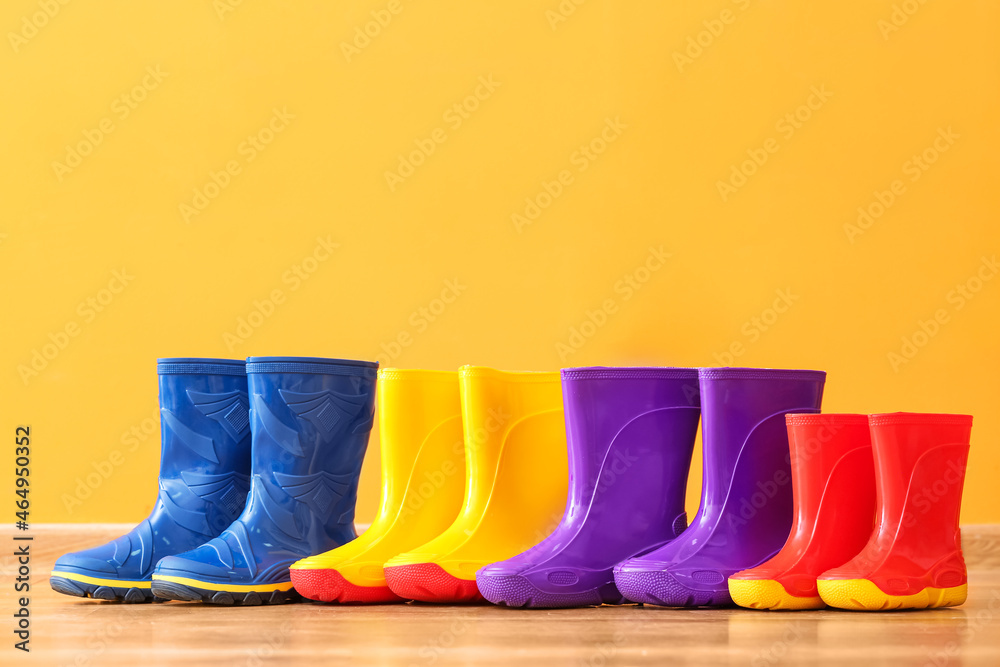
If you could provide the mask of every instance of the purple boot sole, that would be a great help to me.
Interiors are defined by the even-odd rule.
[[[616,571],[615,576],[623,594],[627,600],[651,605],[675,607],[728,606],[733,604],[726,581],[713,590],[701,590],[691,588],[680,583],[668,571],[641,571],[632,573]]]
[[[560,524],[547,539],[516,557],[481,568],[477,574],[478,589],[489,602],[508,607],[553,608],[625,603],[625,598],[614,584],[613,568],[624,558],[667,544],[687,527],[684,505],[687,478],[700,413],[696,370],[672,368],[595,368],[564,369],[562,376],[570,474],[568,506]]]
[[[560,608],[590,606],[605,604],[611,605],[628,603],[627,599],[620,593],[613,582],[596,589],[569,593],[551,593],[537,589],[528,578],[517,575],[491,576],[477,581],[481,593],[489,600],[500,606],[515,608]]]

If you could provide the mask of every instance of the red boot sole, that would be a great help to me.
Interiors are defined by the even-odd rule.
[[[324,602],[353,603],[364,604],[404,602],[404,600],[392,592],[388,586],[359,586],[348,581],[335,569],[290,569],[291,580],[297,592],[308,599]]]
[[[477,587],[475,580],[460,579],[448,573],[438,565],[433,563],[422,563],[418,564],[385,567],[385,575],[389,588],[399,597],[423,602],[444,603],[473,603],[486,602]]]

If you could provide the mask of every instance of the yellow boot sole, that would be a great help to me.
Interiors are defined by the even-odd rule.
[[[884,593],[875,583],[866,579],[836,580],[825,580],[819,579],[818,586],[820,596],[827,605],[842,609],[866,611],[877,611],[903,609],[922,609],[955,606],[963,604],[967,598],[967,584],[946,588],[938,588],[928,587],[917,593],[909,595],[892,595]]]
[[[800,597],[789,594],[778,580],[751,580],[729,579],[728,586],[733,602],[741,607],[764,610],[798,610],[819,609],[826,606],[820,597]]]

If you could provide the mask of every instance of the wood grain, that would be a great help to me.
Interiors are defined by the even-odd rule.
[[[52,592],[47,576],[56,557],[64,552],[102,543],[128,529],[124,526],[40,526],[33,529],[31,613],[32,635],[30,656],[13,649],[11,614],[16,602],[12,584],[15,568],[10,527],[0,530],[4,556],[0,563],[0,585],[4,621],[0,664],[11,665],[133,666],[222,664],[231,665],[301,665],[320,664],[379,665],[568,665],[592,667],[623,665],[861,665],[926,666],[963,665],[1000,666],[1000,526],[978,526],[965,528],[970,565],[970,599],[962,608],[877,614],[826,611],[810,612],[757,612],[746,610],[674,610],[633,606],[556,610],[511,610],[492,607],[444,607],[411,604],[362,607],[307,604],[249,608],[227,608],[174,602],[151,605],[122,605],[77,599]]]

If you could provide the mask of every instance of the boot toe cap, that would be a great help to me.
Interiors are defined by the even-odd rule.
[[[124,574],[99,548],[66,554],[57,559],[53,569],[54,572],[62,571],[72,572],[89,576],[105,578],[116,578]]]
[[[202,547],[179,555],[163,557],[158,563],[154,571],[154,576],[166,576],[227,581],[231,579],[233,570],[213,557]]]

